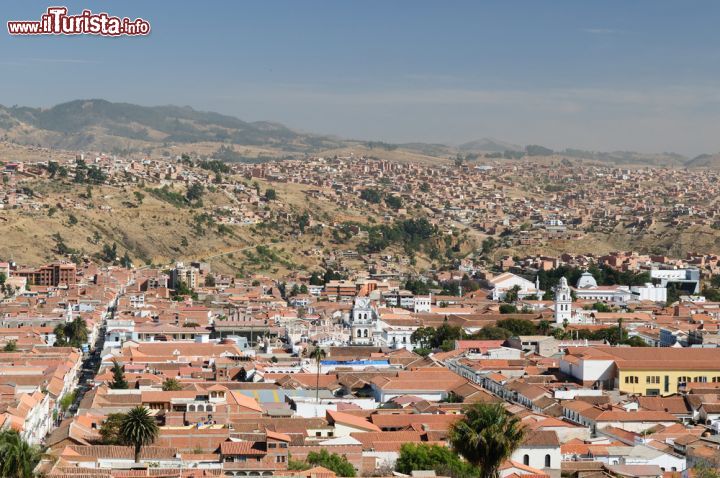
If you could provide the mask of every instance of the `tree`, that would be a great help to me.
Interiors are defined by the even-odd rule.
[[[68,346],[78,348],[87,343],[89,332],[85,320],[77,316],[73,321],[62,324],[58,324],[54,329],[54,332],[56,339],[54,346],[59,347],[66,347]]]
[[[317,272],[313,272],[311,275],[309,282],[311,285],[320,286],[320,285],[324,285],[324,281],[323,280]]]
[[[515,285],[507,291],[505,295],[504,302],[508,303],[512,303],[517,301],[519,297],[518,295],[521,288],[519,285]]]
[[[356,471],[352,464],[348,461],[346,457],[334,453],[330,454],[327,450],[323,449],[318,452],[310,452],[307,457],[307,462],[313,466],[321,466],[335,472],[337,476],[344,477],[356,477]]]
[[[317,371],[316,382],[316,400],[319,404],[319,382],[320,378],[321,362],[327,355],[325,351],[321,348],[316,346],[316,347],[310,354],[310,358],[315,360],[316,364]]]
[[[501,304],[499,308],[500,315],[501,314],[514,314],[518,312],[517,307],[511,304]]]
[[[382,193],[376,189],[369,188],[362,190],[360,194],[360,198],[366,201],[371,203],[376,204],[380,203],[382,199]]]
[[[186,197],[189,201],[193,201],[200,200],[202,197],[204,192],[204,188],[202,184],[198,183],[193,183],[188,189],[186,193]]]
[[[523,319],[508,318],[497,321],[496,326],[503,328],[518,336],[523,335],[535,335],[537,332],[536,327],[533,322],[529,320]]]
[[[162,390],[165,391],[179,391],[183,389],[181,384],[177,379],[173,378],[167,378],[162,384]]]
[[[47,166],[46,168],[49,174],[49,178],[54,178],[59,169],[59,165],[60,164],[55,161],[49,161]]]
[[[130,269],[132,268],[132,261],[127,251],[126,251],[124,255],[121,259],[120,262],[121,266],[125,268]]]
[[[478,468],[480,478],[498,478],[498,467],[507,459],[520,444],[524,436],[524,432],[520,419],[515,415],[508,414],[501,403],[492,404],[478,403],[466,408],[464,419],[459,421],[452,425],[449,435],[449,440],[454,450],[464,457],[470,464]]]
[[[18,432],[14,430],[5,430],[0,433],[0,476],[10,478],[31,478],[34,476],[33,471],[40,458],[40,450],[36,447],[31,445],[21,438]]]
[[[510,338],[512,335],[512,333],[506,329],[497,326],[485,325],[481,330],[471,336],[473,339],[482,340],[504,340]]]
[[[142,204],[145,197],[145,196],[146,195],[139,191],[136,191],[133,193],[138,203],[138,204]]]
[[[400,453],[395,465],[395,470],[400,473],[410,475],[413,470],[434,470],[438,476],[450,476],[454,478],[462,478],[476,476],[470,464],[461,460],[458,455],[448,448],[443,446],[435,445],[431,445],[424,443],[405,443],[401,445]]]
[[[110,384],[110,389],[129,389],[128,383],[125,378],[124,371],[124,366],[122,366],[115,360],[113,360],[113,365],[112,370],[113,376],[113,380]]]
[[[120,427],[125,414],[121,413],[111,413],[106,418],[101,427],[99,432],[101,436],[102,442],[105,445],[122,445],[123,443],[120,434]]]
[[[9,340],[5,345],[3,348],[4,353],[5,352],[16,352],[17,350],[17,341],[15,340]]]
[[[303,214],[298,217],[298,226],[301,232],[304,233],[307,227],[310,223],[310,217],[308,213],[304,212]]]
[[[122,419],[120,425],[119,434],[123,442],[128,444],[134,447],[135,455],[135,462],[139,464],[140,455],[142,447],[151,444],[157,438],[159,431],[154,419],[150,414],[148,409],[143,406],[137,406],[129,411]]]
[[[696,464],[693,469],[695,478],[720,478],[720,473],[714,468],[717,468],[717,459],[711,459],[710,463],[703,461],[702,463]]]
[[[542,319],[544,320],[540,320],[537,327],[538,331],[539,332],[543,335],[548,335],[549,329],[550,331],[551,326],[549,321]]]
[[[77,392],[73,391],[71,392],[66,394],[61,398],[60,403],[61,411],[66,412],[74,402],[76,398],[76,393]]]
[[[277,194],[275,190],[273,189],[267,189],[265,192],[265,199],[269,201],[276,200],[277,198]]]
[[[400,197],[391,195],[387,195],[385,199],[387,206],[395,210],[402,208],[402,201]]]

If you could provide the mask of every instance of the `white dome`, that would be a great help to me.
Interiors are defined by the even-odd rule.
[[[578,280],[576,287],[579,288],[592,288],[597,287],[597,283],[593,276],[590,272],[584,272]]]

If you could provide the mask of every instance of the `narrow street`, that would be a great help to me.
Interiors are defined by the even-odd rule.
[[[97,373],[101,363],[101,356],[104,346],[106,326],[105,319],[99,326],[95,343],[92,350],[84,356],[80,371],[76,393],[74,401],[65,414],[64,418],[74,415],[77,411],[81,402],[88,390],[92,388],[93,384],[91,382]],[[115,314],[114,306],[109,312],[109,319],[114,318]]]

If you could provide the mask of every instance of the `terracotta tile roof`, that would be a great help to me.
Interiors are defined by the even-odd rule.
[[[258,456],[267,454],[264,444],[252,441],[239,441],[241,442],[226,441],[221,444],[221,450],[220,448],[221,455],[249,455]]]
[[[396,442],[400,443],[415,442],[419,442],[423,441],[423,434],[419,432],[409,431],[395,431],[393,432],[361,432],[351,433],[350,436],[361,442],[364,448],[372,448],[375,443],[384,442]]]
[[[353,428],[357,428],[370,431],[381,432],[381,429],[376,425],[361,417],[347,413],[340,412],[331,410],[327,410],[326,415],[328,418],[330,423],[339,423]]]
[[[424,424],[442,425],[443,428],[447,428],[453,423],[461,419],[463,415],[419,414],[382,414],[378,413],[371,415],[370,419],[373,423],[382,429],[393,428],[398,428],[409,427],[414,424]]]
[[[557,434],[555,431],[539,430],[535,430],[527,433],[522,443],[522,446],[537,447],[557,447],[561,445]]]
[[[101,445],[83,446],[76,446],[72,445],[67,447],[63,450],[62,455],[99,458],[134,459],[134,448],[130,446]],[[142,448],[141,455],[141,459],[168,459],[177,457],[178,452],[177,448],[147,446]]]

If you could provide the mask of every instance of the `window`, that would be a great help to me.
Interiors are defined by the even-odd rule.
[[[286,461],[286,456],[277,456],[276,458],[276,462],[279,463],[285,463]]]
[[[529,466],[529,455],[527,454],[526,453],[523,457],[523,464],[527,466]]]
[[[659,384],[660,382],[660,377],[658,376],[647,376],[646,379],[646,383],[651,384]]]
[[[551,458],[550,454],[546,454],[545,457],[545,467],[549,468],[550,466],[551,468]]]

